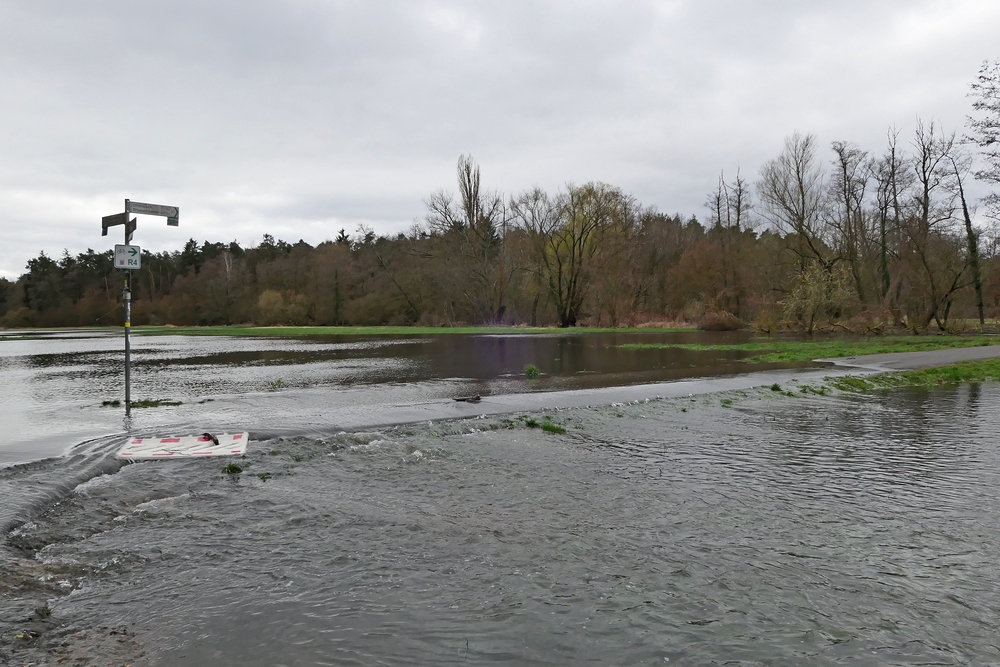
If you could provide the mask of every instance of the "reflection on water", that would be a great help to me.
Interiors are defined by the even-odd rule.
[[[629,665],[652,664],[830,665],[997,664],[1000,597],[994,569],[1000,560],[1000,501],[997,489],[1000,388],[993,384],[843,397],[787,398],[765,389],[731,396],[730,409],[716,395],[548,414],[568,431],[561,436],[527,428],[517,419],[486,419],[318,437],[276,438],[251,447],[247,471],[236,480],[220,474],[217,461],[188,461],[132,465],[84,484],[7,542],[57,573],[74,564],[73,593],[53,603],[57,620],[131,627],[153,665],[391,664]]]

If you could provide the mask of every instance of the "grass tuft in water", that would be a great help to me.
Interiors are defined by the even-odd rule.
[[[526,378],[531,379],[536,379],[540,376],[541,372],[539,368],[533,364],[525,364],[524,371]]]
[[[129,404],[131,408],[151,408],[165,406],[177,406],[182,405],[182,401],[174,401],[166,399],[145,399],[132,401]],[[106,400],[101,403],[102,407],[120,407],[123,403],[119,400]]]
[[[166,406],[177,406],[182,405],[182,401],[174,401],[166,399],[141,399],[143,400],[131,401],[130,403],[130,407],[135,408],[150,408]]]
[[[263,473],[257,473],[257,476],[261,481],[265,482],[271,479],[271,475],[270,474],[266,472],[261,472]]]
[[[566,434],[566,429],[559,425],[553,423],[549,421],[541,423],[541,429],[544,431],[555,434]]]
[[[731,408],[733,404],[732,400],[727,398],[720,401],[721,407],[726,408]]]
[[[223,474],[232,475],[237,475],[243,472],[243,467],[236,463],[230,463],[225,466],[222,469]]]
[[[780,384],[779,383],[775,383],[770,386],[770,390],[776,392],[781,392],[782,388]]]

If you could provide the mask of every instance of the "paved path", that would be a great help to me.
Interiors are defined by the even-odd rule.
[[[1000,357],[1000,345],[978,347],[956,348],[917,352],[890,353],[818,360],[832,363],[836,365],[878,371],[912,370],[947,365],[962,362]]]

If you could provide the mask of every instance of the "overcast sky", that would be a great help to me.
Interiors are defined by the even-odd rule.
[[[134,242],[153,251],[178,249],[187,238],[256,244],[264,234],[316,244],[366,223],[382,234],[406,229],[424,216],[424,201],[435,189],[454,189],[456,160],[465,153],[480,162],[485,186],[512,193],[537,185],[550,190],[595,180],[611,183],[665,212],[705,217],[703,203],[722,170],[755,179],[761,163],[777,154],[792,131],[816,133],[822,147],[843,139],[880,151],[888,127],[895,124],[908,140],[918,115],[960,132],[971,107],[967,88],[984,60],[1000,58],[1000,0],[843,0],[509,1],[505,2],[173,0],[168,2],[0,0],[0,276],[14,279],[40,250],[52,256],[120,244],[120,226],[102,239],[99,217],[123,210],[123,198],[181,207],[180,228],[168,228],[163,218],[141,217]]]

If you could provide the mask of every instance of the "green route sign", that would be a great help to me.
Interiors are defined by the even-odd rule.
[[[116,268],[132,270],[141,268],[141,247],[134,245],[128,245],[116,244],[114,254],[114,264]]]

